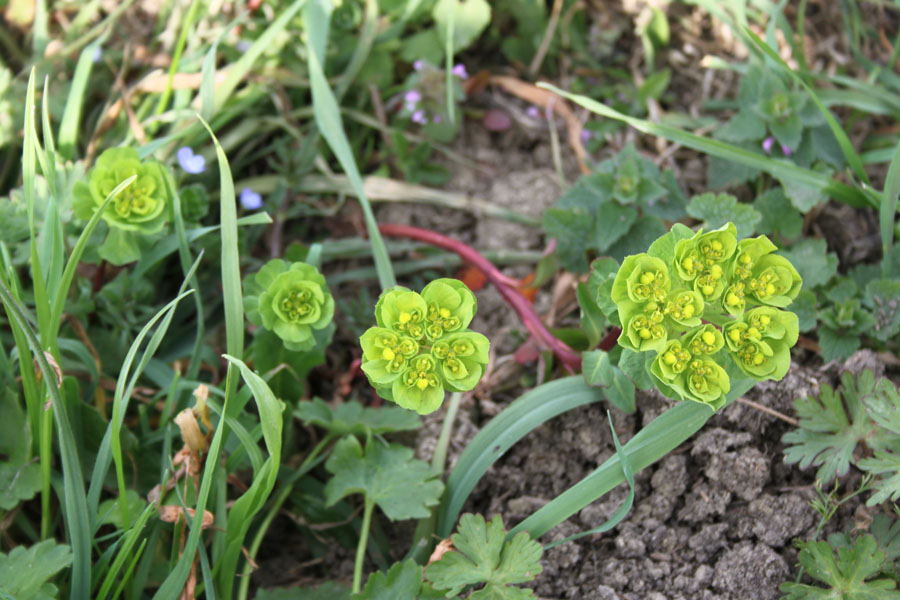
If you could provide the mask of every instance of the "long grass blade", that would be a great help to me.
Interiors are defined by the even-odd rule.
[[[900,192],[900,144],[898,144],[886,176],[885,186],[879,212],[880,231],[883,251],[882,266],[882,273],[885,278],[890,277],[894,269],[892,262],[892,250],[894,234],[895,220]]]
[[[552,91],[602,116],[625,123],[646,134],[662,137],[668,140],[710,155],[767,172],[775,177],[791,181],[821,191],[836,200],[855,207],[869,206],[873,204],[869,198],[858,189],[832,179],[821,173],[799,167],[785,160],[773,159],[721,141],[700,136],[675,127],[629,116],[619,112],[603,104],[585,96],[566,92],[550,84],[541,81],[538,86]]]
[[[58,138],[60,155],[69,160],[74,159],[85,95],[94,63],[94,57],[102,42],[102,38],[84,48],[79,57],[74,73],[69,93],[67,97],[63,114],[60,124]]]
[[[328,84],[323,71],[324,49],[323,38],[327,36],[327,32],[330,25],[329,13],[317,1],[309,3],[304,11],[308,33],[306,37],[307,57],[316,123],[348,178],[361,205],[368,233],[372,246],[373,256],[381,287],[385,290],[396,285],[396,281],[388,254],[381,236],[347,137],[344,130],[336,98]]]

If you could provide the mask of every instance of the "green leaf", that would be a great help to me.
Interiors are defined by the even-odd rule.
[[[26,463],[0,462],[0,509],[8,511],[13,509],[21,502],[32,498],[41,490],[41,475],[40,466],[36,463]]]
[[[301,588],[297,587],[279,588],[259,589],[254,600],[350,600],[351,597],[349,588],[333,582],[327,582],[314,588]]]
[[[446,41],[452,24],[452,47],[454,52],[458,52],[467,48],[477,39],[490,22],[491,18],[491,6],[486,0],[438,0],[432,12],[442,44]]]
[[[326,504],[332,505],[345,496],[355,493],[364,494],[368,501],[375,501],[390,520],[428,517],[430,513],[428,508],[437,504],[444,486],[426,462],[413,458],[413,450],[398,444],[385,445],[377,440],[370,441],[365,452],[356,437],[348,436],[337,442],[325,468],[334,475],[325,488]]]
[[[293,414],[305,423],[320,426],[335,437],[353,434],[366,436],[379,435],[399,431],[408,431],[417,429],[422,424],[416,413],[397,406],[387,406],[378,408],[364,407],[357,401],[351,401],[338,404],[333,408],[318,397],[311,401],[300,401]]]
[[[371,574],[362,592],[352,596],[353,600],[383,600],[412,599],[417,598],[422,584],[422,568],[413,559],[395,563],[386,574],[378,571]]]
[[[816,476],[819,481],[826,483],[847,472],[858,443],[868,438],[876,428],[866,411],[862,398],[874,391],[875,383],[872,371],[865,370],[857,380],[852,373],[844,372],[841,389],[837,391],[827,384],[823,385],[819,398],[809,397],[796,400],[794,404],[799,420],[799,428],[784,435],[782,440],[786,445],[784,462],[790,464],[799,463],[800,468],[819,466]]]
[[[604,252],[614,243],[620,239],[627,233],[638,217],[638,212],[633,206],[621,205],[614,201],[605,201],[598,206],[596,216],[596,227],[594,237],[594,246],[600,253]]]
[[[604,395],[614,406],[627,413],[632,413],[635,409],[635,387],[631,380],[624,374],[620,368],[611,364],[608,353],[602,350],[583,353],[583,375],[587,384],[604,388]]]
[[[825,584],[826,588],[790,582],[782,584],[780,589],[788,594],[781,600],[825,600],[829,599],[866,600],[891,600],[900,599],[900,592],[893,591],[896,583],[888,579],[865,581],[879,574],[885,559],[885,553],[878,549],[875,539],[869,534],[858,537],[853,547],[842,547],[837,549],[837,560],[831,546],[826,542],[800,542],[799,560],[812,578]]]
[[[881,378],[876,384],[873,393],[864,397],[863,401],[871,418],[882,427],[900,436],[900,392],[887,378]]]
[[[623,348],[618,362],[618,366],[626,376],[634,383],[637,388],[645,390],[651,389],[654,385],[648,369],[647,364],[653,357],[652,353],[637,352],[628,348]]]
[[[875,475],[874,486],[874,492],[867,502],[867,506],[875,506],[887,501],[896,502],[900,495],[900,455],[886,450],[877,450],[872,457],[864,458],[858,461],[858,466],[861,470]]]
[[[846,333],[823,325],[817,330],[821,351],[822,359],[827,362],[835,360],[843,360],[847,358],[860,348],[861,344],[861,339],[858,334]]]
[[[785,196],[783,188],[774,188],[757,197],[754,203],[754,207],[761,216],[761,220],[756,226],[756,231],[763,234],[772,235],[779,232],[784,238],[791,239],[801,236],[803,220],[797,209],[792,206],[789,199]]]
[[[737,113],[726,123],[714,132],[714,137],[721,140],[734,143],[751,142],[763,139],[766,134],[766,126],[762,119],[752,110],[742,110]]]
[[[803,287],[809,290],[828,283],[837,274],[838,258],[834,253],[827,252],[827,245],[825,239],[803,239],[789,248],[778,252],[787,258],[796,268],[803,280]]]
[[[790,310],[798,315],[799,323],[799,332],[808,332],[815,328],[817,322],[816,301],[815,293],[810,290],[806,289],[800,291],[798,295],[790,305]]]
[[[139,260],[141,256],[141,252],[138,243],[138,235],[134,232],[114,227],[111,227],[107,237],[103,244],[99,247],[98,251],[100,257],[114,265],[121,266]]]
[[[547,238],[556,240],[556,252],[560,262],[565,269],[577,273],[582,273],[586,271],[588,266],[585,254],[587,247],[586,241],[594,234],[595,221],[593,215],[583,209],[550,208],[545,211],[543,223]]]
[[[737,198],[729,194],[716,194],[710,192],[693,197],[687,207],[687,213],[691,216],[704,221],[703,226],[705,230],[717,229],[729,222],[733,222],[737,230],[737,237],[741,238],[749,236],[754,232],[756,224],[762,219],[762,215],[750,205],[738,203]]]
[[[531,539],[526,532],[521,532],[507,542],[501,516],[497,515],[488,525],[482,515],[464,514],[460,519],[458,532],[452,536],[454,550],[445,553],[440,560],[426,567],[425,575],[438,588],[451,590],[449,594],[457,594],[467,586],[485,583],[487,587],[470,598],[516,598],[531,597],[532,590],[511,591],[506,585],[533,580],[542,570],[539,560],[542,553],[542,546]]]
[[[594,298],[592,298],[587,283],[578,283],[576,290],[576,296],[581,312],[581,328],[587,337],[590,347],[596,346],[602,338],[604,331],[608,324],[607,320]]]
[[[20,546],[15,548],[7,555],[0,553],[0,598],[12,598],[16,600],[51,600],[57,597],[57,588],[48,582],[56,573],[65,568],[72,562],[72,553],[68,545],[58,545],[52,540],[46,540],[27,548]]]
[[[97,521],[98,525],[102,525],[106,524],[115,526],[118,529],[129,529],[140,517],[147,503],[135,490],[128,490],[126,493],[126,501],[129,507],[128,512],[131,522],[129,523],[123,523],[122,518],[122,513],[118,508],[119,498],[107,499],[100,504],[98,508]]]
[[[659,218],[643,216],[639,218],[626,235],[608,249],[607,254],[620,262],[625,256],[641,253],[668,230]]]

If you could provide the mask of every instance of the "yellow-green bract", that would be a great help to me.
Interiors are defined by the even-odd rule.
[[[377,326],[367,330],[360,339],[363,352],[362,369],[380,395],[420,414],[427,414],[439,408],[444,398],[444,391],[467,391],[473,389],[482,376],[488,360],[489,342],[485,336],[467,329],[477,309],[475,296],[462,282],[452,279],[438,279],[426,285],[421,294],[402,287],[396,287],[385,291],[376,303],[375,313]]]
[[[299,262],[290,263],[280,259],[270,260],[257,274],[245,278],[244,302],[247,318],[252,322],[274,332],[282,339],[286,348],[292,351],[310,350],[316,342],[312,331],[324,329],[331,321],[334,313],[334,301],[324,278],[314,266]]]
[[[776,246],[764,236],[737,241],[735,225],[729,223],[717,230],[685,235],[686,228],[668,233],[669,243],[653,244],[650,252],[626,257],[613,282],[611,296],[617,307],[622,327],[619,344],[634,351],[655,351],[657,355],[650,365],[650,371],[660,391],[675,399],[700,402],[717,409],[723,406],[731,385],[725,367],[730,359],[744,375],[759,380],[783,378],[790,366],[790,349],[798,339],[798,319],[796,314],[779,309],[788,306],[800,291],[802,280],[787,258],[774,254]]]

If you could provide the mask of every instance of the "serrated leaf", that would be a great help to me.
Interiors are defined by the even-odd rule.
[[[604,252],[614,243],[627,233],[638,217],[638,212],[633,206],[621,205],[612,200],[601,203],[597,208],[596,217],[596,225],[594,237],[594,247],[600,252]]]
[[[870,535],[865,535],[858,538],[853,547],[842,547],[837,550],[838,555],[836,560],[832,547],[826,542],[801,542],[800,547],[799,560],[811,577],[825,584],[826,588],[790,582],[782,584],[780,589],[788,594],[781,600],[824,600],[828,599],[869,600],[893,600],[900,599],[900,592],[893,591],[896,583],[888,579],[865,581],[878,574],[881,569],[885,556],[878,548],[874,538]]]
[[[737,113],[727,122],[716,130],[714,134],[715,138],[730,142],[737,143],[761,140],[766,134],[766,127],[764,122],[756,113],[751,110],[742,110]]]
[[[314,588],[302,588],[298,587],[280,588],[259,589],[254,600],[350,600],[351,597],[350,590],[344,586],[333,582],[327,582]]]
[[[827,251],[827,245],[824,239],[805,239],[778,253],[786,257],[796,268],[803,280],[803,287],[809,290],[827,284],[837,274],[838,259],[836,255]]]
[[[874,474],[876,477],[873,484],[874,492],[867,502],[867,506],[875,506],[890,499],[894,503],[900,496],[900,456],[890,451],[875,451],[873,456],[859,460],[857,464],[861,470]]]
[[[802,232],[803,219],[798,210],[794,207],[786,196],[782,188],[774,188],[757,197],[754,201],[754,206],[762,218],[756,226],[756,232],[764,234],[773,235],[777,233],[781,234],[784,238],[791,239],[799,237]]]
[[[19,546],[10,551],[8,555],[0,553],[0,598],[7,596],[19,600],[51,600],[56,597],[56,587],[48,582],[54,575],[69,565],[72,561],[71,549],[66,545],[58,545],[52,540],[46,540],[27,548]]]
[[[377,408],[363,407],[359,402],[351,401],[341,403],[333,408],[318,397],[311,401],[300,401],[293,414],[305,423],[319,426],[336,436],[352,434],[365,436],[378,435],[399,431],[416,430],[422,422],[414,412],[395,406],[389,406]]]
[[[886,561],[893,562],[900,556],[900,519],[888,514],[880,513],[875,516],[869,529],[876,540],[880,549],[885,553]]]
[[[861,399],[874,390],[875,382],[871,371],[866,370],[856,378],[849,371],[844,374],[840,391],[836,391],[828,384],[823,385],[819,398],[809,397],[796,400],[794,404],[799,420],[799,428],[785,434],[781,440],[786,444],[784,461],[788,464],[799,463],[800,468],[819,466],[816,476],[821,482],[826,483],[847,472],[855,449],[859,442],[867,438],[877,426],[869,417]]]
[[[352,596],[352,600],[415,600],[418,596],[423,580],[421,567],[413,559],[396,563],[385,573],[378,571],[371,574],[362,592]]]
[[[373,439],[364,450],[355,436],[341,438],[326,463],[326,469],[334,475],[325,486],[326,504],[332,505],[345,496],[356,493],[364,494],[368,501],[374,501],[390,520],[428,517],[431,513],[427,508],[438,503],[444,485],[426,462],[413,458],[413,450],[398,444],[385,445],[379,441]]]
[[[581,273],[587,270],[586,243],[594,233],[595,221],[592,214],[582,209],[549,208],[545,211],[543,223],[547,238],[556,240],[556,252],[563,267],[572,272]]]
[[[532,597],[530,589],[517,592],[510,592],[506,585],[533,580],[542,569],[539,560],[542,553],[542,545],[530,539],[526,532],[521,532],[509,541],[505,541],[505,534],[501,517],[497,514],[489,524],[481,515],[465,514],[460,519],[458,532],[452,536],[454,550],[444,554],[440,560],[426,567],[425,574],[436,588],[452,590],[448,594],[457,594],[468,585],[486,584],[485,588],[470,597],[507,599]]]
[[[738,203],[737,198],[732,195],[723,193],[717,194],[709,192],[692,197],[687,207],[687,213],[694,218],[703,220],[703,226],[706,231],[716,229],[732,221],[737,229],[738,238],[748,237],[754,232],[756,224],[762,219],[762,215],[751,205]]]
[[[895,434],[900,435],[900,392],[886,377],[878,380],[872,393],[865,396],[863,400],[869,415],[876,423]]]
[[[791,179],[778,179],[791,202],[801,213],[806,214],[816,206],[824,202],[828,198],[822,191]]]
[[[741,184],[755,178],[760,174],[759,170],[741,163],[723,159],[716,156],[709,156],[707,168],[707,180],[708,188],[715,189],[720,189]],[[734,144],[738,147],[751,151],[758,152],[757,144],[752,143],[748,144]]]
[[[845,360],[861,347],[861,339],[859,335],[839,331],[823,325],[817,329],[822,358],[827,362],[834,360]]]

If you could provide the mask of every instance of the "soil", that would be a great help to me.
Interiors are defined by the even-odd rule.
[[[636,475],[635,505],[626,519],[610,532],[563,544],[543,554],[543,572],[532,585],[538,597],[546,599],[627,600],[766,600],[780,598],[779,585],[796,577],[798,556],[792,540],[812,537],[821,519],[810,503],[816,498],[814,472],[783,464],[782,435],[792,427],[786,421],[738,401],[712,418],[699,433],[659,462]],[[603,402],[568,412],[530,433],[495,464],[474,491],[463,511],[502,516],[509,528],[589,474],[615,452]],[[513,114],[513,127],[497,134],[469,120],[453,146],[473,164],[444,163],[455,173],[447,188],[538,218],[580,174],[570,152],[564,145],[561,173],[555,169],[547,130],[515,119],[526,107],[488,90],[469,101],[479,109],[500,108]],[[533,385],[535,367],[521,367],[512,356],[524,339],[522,324],[492,287],[477,291],[479,311],[472,328],[492,338],[492,366],[485,383],[464,398],[451,441],[449,467],[482,425],[523,391],[523,378]],[[732,72],[696,68],[704,54],[744,60],[745,52],[727,28],[717,26],[693,8],[672,5],[679,18],[673,21],[672,45],[659,58],[673,73],[674,104],[665,108],[697,116],[704,101],[734,97],[738,80]],[[379,222],[417,225],[451,235],[479,249],[544,249],[539,229],[463,211],[389,203],[376,209]],[[282,516],[272,528],[277,544],[264,543],[253,582],[266,587],[351,579],[352,552],[332,543],[318,560],[306,551],[306,539]],[[842,365],[821,365],[809,351],[797,350],[793,366],[783,381],[758,384],[745,398],[791,417],[794,399],[817,393],[823,383],[836,384],[841,369],[885,371],[883,363],[871,351],[860,351]],[[825,237],[841,259],[841,268],[879,259],[877,215],[829,203],[807,220],[807,231]],[[837,2],[810,2],[807,21],[807,64],[823,73],[847,67],[850,59]],[[693,152],[622,130],[592,159],[602,160],[631,141],[663,167],[673,169],[686,194],[705,192],[705,159]],[[624,484],[547,534],[542,542],[557,540],[602,525],[619,506],[627,493]],[[638,392],[637,411],[628,416],[612,408],[615,430],[622,444],[673,404],[657,393]],[[541,291],[534,302],[539,315],[553,314],[560,324],[577,325],[577,311],[570,310],[572,281],[563,279]],[[857,499],[844,504],[819,535],[848,530],[868,517]],[[426,418],[414,441],[419,458],[430,459],[444,414],[440,411]],[[632,16],[594,1],[598,22],[629,23]],[[863,6],[867,21],[897,26],[875,9]],[[869,118],[854,129],[854,143],[879,125]],[[520,278],[529,272],[524,267],[505,269],[505,274]],[[866,48],[869,57],[885,59],[883,47]],[[853,490],[858,474],[844,479],[842,489]],[[625,33],[624,45],[640,43]],[[408,535],[397,542],[405,551]]]

